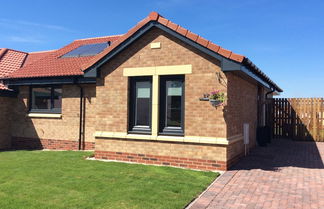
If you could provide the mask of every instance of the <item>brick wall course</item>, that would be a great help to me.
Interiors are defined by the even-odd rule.
[[[182,143],[159,142],[151,141],[131,140],[111,139],[97,139],[95,146],[95,157],[98,159],[106,159],[124,161],[141,163],[163,165],[167,165],[204,170],[226,170],[226,147],[217,145],[206,145]]]

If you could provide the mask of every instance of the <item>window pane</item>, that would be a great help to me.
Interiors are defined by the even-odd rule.
[[[53,99],[54,99],[53,104],[53,108],[61,108],[62,104],[62,89],[60,88],[54,88],[54,92]]]
[[[32,109],[51,109],[51,88],[49,87],[45,88],[32,88]]]
[[[167,100],[166,105],[166,126],[173,127],[181,127],[181,117],[182,97],[182,81],[170,80],[166,82],[166,87],[167,91],[166,100]]]
[[[148,81],[137,81],[136,84],[136,94],[135,121],[135,125],[140,126],[149,126],[150,116],[150,112],[151,106],[150,108],[151,92],[151,83]]]

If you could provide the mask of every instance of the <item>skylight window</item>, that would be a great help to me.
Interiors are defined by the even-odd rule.
[[[89,44],[80,46],[77,48],[63,55],[61,58],[76,57],[80,57],[93,56],[98,54],[101,52],[110,45],[110,42],[103,42],[105,43]]]

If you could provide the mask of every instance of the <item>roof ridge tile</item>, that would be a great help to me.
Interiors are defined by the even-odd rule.
[[[78,39],[74,40],[74,42],[83,41],[97,39],[101,39],[115,37],[120,37],[124,35],[125,34],[118,34],[116,35],[103,36],[97,37],[92,37],[88,38]]]

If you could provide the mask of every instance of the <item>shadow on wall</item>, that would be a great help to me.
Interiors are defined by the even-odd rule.
[[[256,144],[256,135],[257,113],[257,86],[248,82],[237,75],[233,73],[226,73],[226,82],[223,82],[227,89],[227,100],[226,104],[224,108],[224,117],[227,129],[226,131],[227,137],[239,136],[243,137],[243,124],[248,122],[249,126],[249,134],[250,142],[248,147],[253,148]],[[245,151],[245,147],[243,141],[239,141],[231,145],[230,145],[227,153],[227,157],[231,164],[235,163],[239,158],[243,156]]]
[[[5,150],[10,148],[11,144],[10,128],[10,124],[12,112],[12,105],[15,100],[16,99],[8,96],[2,95],[3,91],[2,93],[0,89],[0,150]]]
[[[16,97],[13,106],[12,104],[13,110],[11,116],[11,149],[17,150],[24,149],[28,150],[43,149],[43,147],[38,135],[38,134],[31,118],[27,117],[28,111],[27,113],[28,108],[25,103],[24,101],[24,96],[22,96],[22,98],[19,94],[17,99]],[[28,98],[26,97],[25,97],[26,100]]]
[[[29,150],[44,149],[75,150],[79,150],[80,126],[80,91],[78,86],[63,86],[62,117],[61,119],[45,118],[31,118],[27,116],[28,112],[27,102],[28,96],[28,87],[22,87],[20,93],[13,106],[14,112],[11,116],[12,149],[25,149]],[[83,102],[83,117],[81,140],[81,149],[93,149],[94,143],[85,141],[86,137],[86,121],[94,119],[93,114],[88,111],[95,111],[95,108],[90,109],[87,104],[92,104],[92,99],[95,95],[95,88],[89,88],[89,90],[85,91]],[[85,118],[86,111],[90,118]]]

